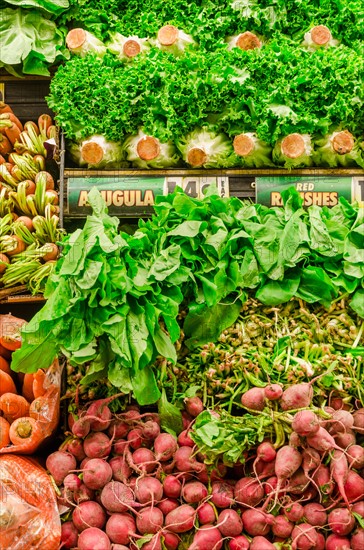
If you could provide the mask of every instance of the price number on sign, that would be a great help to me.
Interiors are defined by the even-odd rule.
[[[229,196],[229,186],[228,177],[212,176],[205,176],[201,177],[195,176],[189,176],[185,177],[181,176],[170,176],[166,178],[165,185],[164,194],[168,194],[173,193],[176,187],[177,186],[183,189],[186,194],[195,198],[202,198],[207,188],[212,184],[216,185],[218,193],[221,197]]]

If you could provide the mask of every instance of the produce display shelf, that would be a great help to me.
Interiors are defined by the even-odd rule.
[[[156,176],[197,176],[201,177],[216,176],[292,176],[298,175],[303,176],[359,176],[364,175],[364,169],[359,168],[312,168],[288,170],[283,168],[249,169],[181,169],[176,168],[163,170],[123,169],[111,171],[105,170],[88,170],[73,168],[64,168],[64,177],[106,177],[115,176],[119,177]]]

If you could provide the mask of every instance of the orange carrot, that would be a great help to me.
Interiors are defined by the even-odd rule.
[[[58,421],[59,389],[56,385],[51,385],[43,396],[36,398],[31,404],[29,410],[29,416],[43,424],[43,432],[48,431],[51,433],[56,428]]]
[[[15,446],[11,450],[14,452],[22,452],[26,454],[33,454],[43,439],[43,432],[39,423],[34,419],[30,417],[22,417],[17,419],[11,424],[9,432],[10,441]]]
[[[0,356],[4,357],[5,359],[10,360],[12,355],[11,351],[5,348],[0,344]]]
[[[10,375],[0,370],[0,396],[1,396],[6,393],[17,393],[16,387],[14,382]]]
[[[13,149],[12,145],[7,136],[0,133],[0,154],[5,155],[7,155],[11,153]]]
[[[29,127],[31,126],[33,130],[36,134],[37,135],[39,135],[39,129],[35,122],[31,121],[27,121],[24,125],[24,130],[27,131],[28,131]]]
[[[15,420],[19,418],[28,416],[30,406],[27,400],[22,396],[11,393],[4,393],[0,398],[0,409],[3,413],[5,418],[11,423]]]
[[[9,105],[2,101],[0,101],[0,113],[7,113],[5,112],[11,113],[13,112],[11,107]]]
[[[33,390],[34,398],[37,398],[42,396],[45,394],[46,390],[44,387],[44,382],[46,377],[46,373],[41,369],[37,369],[39,370],[32,376],[34,376],[33,381]]]
[[[12,145],[14,145],[17,140],[19,139],[21,132],[21,131],[15,123],[14,124],[13,122],[11,127],[7,127],[5,128],[5,132],[6,136]]]
[[[0,157],[0,165],[6,162],[5,159],[1,154]]]
[[[9,434],[10,426],[9,422],[4,418],[0,416],[0,449],[6,447],[10,442]]]
[[[26,321],[11,315],[10,313],[6,315],[0,315],[0,345],[7,349],[11,351],[15,351],[16,349],[20,348],[21,344],[20,330],[22,326]]]
[[[33,386],[34,377],[33,373],[26,373],[23,380],[22,390],[22,394],[27,400],[27,401],[31,403],[34,399]]]
[[[48,129],[52,124],[52,118],[47,114],[41,114],[38,119],[38,126],[41,132],[45,133],[46,134]]]
[[[11,376],[12,372],[11,370],[8,362],[4,357],[0,356],[0,370]]]
[[[0,120],[8,120],[14,123],[20,130],[21,131],[23,130],[23,126],[19,119],[16,117],[14,113],[4,113],[0,114]]]

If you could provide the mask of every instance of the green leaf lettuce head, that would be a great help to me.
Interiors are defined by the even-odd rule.
[[[90,52],[94,52],[97,56],[102,57],[106,54],[107,49],[103,42],[101,41],[91,33],[85,30],[81,29],[73,29],[68,32],[66,39],[67,46],[71,53],[82,57],[86,56]]]
[[[144,133],[142,129],[140,129],[137,135],[133,135],[128,137],[123,144],[123,148],[126,154],[126,159],[133,164],[133,166],[146,169],[151,168],[160,169],[169,168],[177,166],[181,163],[180,157],[173,143],[170,141],[162,143],[157,139]]]
[[[95,135],[79,142],[69,142],[67,149],[72,159],[78,166],[83,167],[105,169],[117,169],[126,165],[124,153],[121,142],[113,142],[107,141],[103,136]]]
[[[344,167],[360,166],[360,167],[364,168],[364,156],[363,151],[360,146],[359,140],[354,138],[348,131],[337,129],[326,136],[315,139],[314,144],[313,160],[317,166],[330,167],[334,168],[339,166]]]
[[[308,134],[299,135],[301,134],[294,133],[289,135],[284,138],[277,141],[272,153],[272,157],[275,164],[282,165],[288,169],[312,166],[313,162],[312,157],[313,147],[312,149],[311,138]]]
[[[232,146],[231,140],[226,135],[212,131],[207,127],[197,128],[193,131],[185,136],[180,138],[176,143],[184,161],[192,167],[217,168],[227,168],[237,166],[238,162]]]
[[[31,74],[49,76],[48,67],[59,61],[68,59],[69,53],[64,46],[64,36],[63,29],[58,28],[55,23],[42,15],[40,11],[8,8],[2,10],[0,20],[0,65],[17,76],[23,76],[23,74]]]
[[[272,150],[271,146],[259,139],[255,132],[246,132],[235,136],[233,143],[234,150],[239,159],[239,165],[245,168],[260,168],[274,166],[271,156],[272,154]]]
[[[117,56],[119,60],[126,62],[132,62],[135,56],[148,51],[150,46],[147,38],[140,38],[136,35],[127,37],[117,32],[115,32],[110,36],[110,40],[107,44],[107,48],[109,52]],[[128,43],[132,45],[132,55],[125,54]]]
[[[46,12],[50,14],[58,15],[68,9],[70,4],[68,0],[4,0],[4,2],[13,6],[25,8],[34,8]]]

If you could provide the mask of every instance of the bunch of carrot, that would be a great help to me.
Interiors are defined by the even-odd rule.
[[[0,315],[0,454],[4,452],[15,452],[23,454],[32,454],[57,425],[59,401],[59,388],[55,383],[47,386],[46,379],[47,375],[41,368],[35,374],[15,374],[10,367],[12,352],[19,348],[21,344],[20,335],[20,328],[26,321],[10,315]]]
[[[7,104],[0,102],[0,281],[5,288],[26,284],[31,292],[36,293],[42,290],[44,282],[50,273],[59,252],[56,242],[60,239],[58,195],[53,177],[46,169],[47,156],[46,141],[55,137],[56,129],[49,114],[40,115],[37,122],[28,121],[23,125]]]

